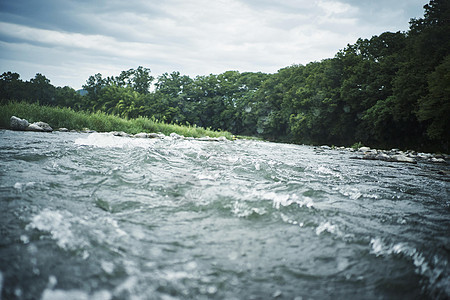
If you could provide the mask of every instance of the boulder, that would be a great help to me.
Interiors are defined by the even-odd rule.
[[[225,136],[221,136],[217,138],[219,140],[217,141],[222,141],[223,142],[224,141],[228,141],[226,137]]]
[[[114,135],[114,136],[125,137],[131,137],[131,135],[127,133],[122,131],[118,132],[119,131],[114,131],[110,133]]]
[[[366,152],[370,150],[372,150],[368,147],[360,147],[358,150],[362,152]]]
[[[170,135],[171,138],[176,140],[183,139],[184,139],[184,137],[174,132],[173,131]]]
[[[43,129],[44,132],[52,132],[53,130],[51,126],[48,125],[50,124],[43,122],[36,122],[31,125],[34,125],[38,126]]]
[[[416,163],[417,163],[415,159],[404,155],[392,155],[390,161],[399,162]]]
[[[13,116],[10,119],[10,129],[15,130],[27,130],[25,129],[29,126],[29,122],[27,120],[18,118],[19,117]]]
[[[58,131],[63,132],[68,132],[70,131],[66,128],[59,128]]]
[[[35,123],[30,124],[25,130],[28,131],[40,132],[44,132],[44,129]]]
[[[362,159],[373,160],[379,160],[391,162],[402,162],[413,163],[417,163],[415,159],[404,155],[389,155],[383,152],[376,154],[369,152],[362,157]]]
[[[135,134],[134,137],[137,138],[147,138],[148,136],[148,134],[143,132],[137,134]]]
[[[146,136],[149,138],[161,138],[160,135],[161,134],[155,133],[150,133]]]
[[[432,162],[440,163],[444,163],[447,161],[443,158],[439,158],[433,157],[431,159]]]

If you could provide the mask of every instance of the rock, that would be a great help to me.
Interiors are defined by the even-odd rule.
[[[70,131],[66,128],[58,128],[58,131],[63,132],[68,132]]]
[[[372,150],[368,147],[360,147],[358,150],[362,152],[366,152],[370,150]]]
[[[323,145],[319,147],[322,149],[327,150],[331,150],[332,148],[330,146],[326,145]]]
[[[32,124],[33,126],[33,124],[38,126],[42,128],[43,130],[43,131],[47,132],[51,132],[53,131],[52,127],[50,127],[48,123],[42,122],[36,122]]]
[[[114,136],[125,137],[131,137],[131,135],[122,131],[118,132],[119,131],[114,131],[110,133],[114,135]]]
[[[160,134],[156,133],[149,133],[147,136],[147,138],[161,138]]]
[[[364,151],[364,154],[370,154],[377,155],[378,153],[378,151],[374,149],[368,149],[370,150]]]
[[[389,155],[385,153],[381,152],[382,153],[375,154],[372,152],[367,152],[362,158],[362,159],[373,160],[379,160],[391,162],[402,162],[413,163],[417,163],[415,159],[404,155]]]
[[[444,158],[438,158],[435,157],[431,158],[432,163],[433,162],[440,163],[444,163],[446,162]]]
[[[171,138],[176,140],[183,139],[184,139],[184,136],[182,136],[174,132],[173,131],[170,135]]]
[[[31,124],[24,130],[29,131],[40,132],[44,132],[44,129],[35,123]]]
[[[29,126],[24,130],[28,131],[43,132],[51,132],[53,131],[52,127],[50,127],[47,123],[43,122],[34,122],[36,123],[29,124]]]
[[[97,132],[88,128],[84,128],[80,131],[83,133],[94,133]]]
[[[134,137],[137,138],[147,138],[148,136],[148,134],[143,132],[137,134],[135,134]]]
[[[410,157],[408,157],[404,155],[392,155],[390,161],[399,162],[416,163],[417,163],[415,159]]]
[[[196,140],[201,141],[213,141],[213,139],[211,137],[207,136],[199,138]]]
[[[13,116],[10,119],[10,129],[15,130],[27,130],[25,129],[29,126],[29,122],[27,120],[18,118],[19,117]]]
[[[388,154],[384,153],[380,153],[375,155],[375,159],[380,160],[389,161],[391,158]]]

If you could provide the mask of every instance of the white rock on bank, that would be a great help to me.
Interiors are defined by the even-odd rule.
[[[431,159],[432,162],[440,163],[444,163],[447,161],[443,158],[439,158],[433,157]]]
[[[32,124],[31,124],[24,130],[29,131],[40,132],[44,132],[44,129],[36,124],[34,123]]]
[[[173,131],[170,135],[171,138],[177,140],[184,139],[184,136],[182,136],[174,132]]]
[[[148,138],[148,134],[143,132],[140,133],[136,134],[133,136],[136,138]]]
[[[163,134],[154,133],[150,133],[146,136],[149,138],[163,138],[166,136]]]
[[[391,157],[391,161],[399,162],[416,163],[416,160],[414,158],[403,155],[392,155]]]
[[[366,152],[370,150],[372,150],[368,147],[360,147],[358,150],[361,152]]]
[[[29,127],[33,125],[33,127],[37,128],[37,130],[36,131],[51,132],[53,131],[52,127],[47,123],[43,122],[36,122],[29,125]],[[27,130],[29,130],[28,127]]]
[[[27,120],[18,118],[19,117],[13,116],[10,119],[10,129],[15,130],[27,130],[25,129],[29,126],[29,122]]]

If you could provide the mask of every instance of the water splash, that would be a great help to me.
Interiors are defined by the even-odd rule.
[[[58,246],[64,249],[70,249],[75,247],[73,234],[71,230],[71,224],[67,220],[72,217],[70,213],[66,212],[64,213],[57,211],[53,211],[49,209],[44,209],[42,212],[36,215],[32,218],[30,223],[26,227],[27,230],[34,229],[50,233],[53,239],[57,241]]]

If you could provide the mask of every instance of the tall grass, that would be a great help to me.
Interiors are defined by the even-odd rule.
[[[10,120],[11,116],[16,116],[27,120],[31,123],[32,122],[42,121],[47,123],[53,128],[66,128],[70,130],[80,130],[87,128],[100,132],[121,131],[131,134],[135,134],[141,132],[160,132],[168,135],[173,132],[188,137],[194,137],[196,138],[205,136],[216,137],[224,136],[230,140],[232,137],[231,133],[222,131],[215,131],[194,126],[186,126],[174,124],[168,124],[142,117],[127,120],[114,115],[109,115],[102,112],[91,113],[80,111],[75,111],[70,108],[64,108],[44,106],[37,104],[33,104],[22,102],[10,102],[6,104],[0,104],[0,128],[9,128]]]

